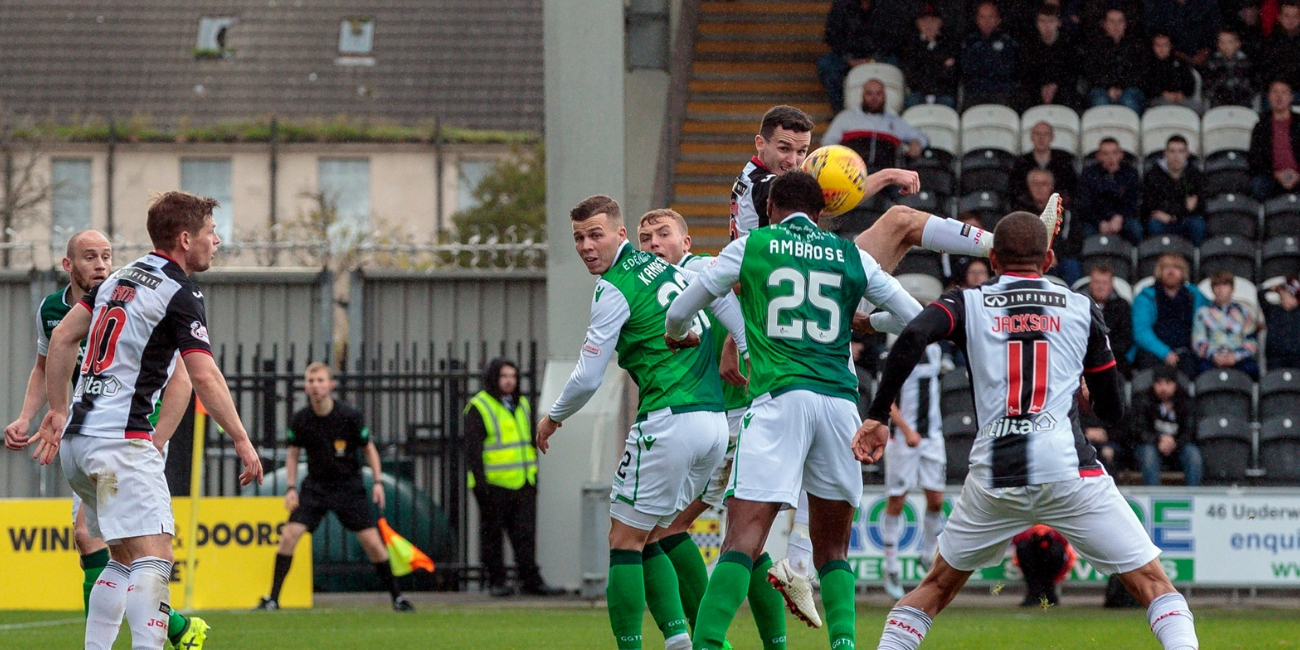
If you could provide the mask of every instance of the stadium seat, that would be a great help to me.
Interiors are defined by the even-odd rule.
[[[1204,156],[1208,157],[1220,151],[1232,150],[1243,152],[1249,151],[1251,133],[1259,118],[1258,114],[1246,107],[1238,106],[1221,106],[1209,110],[1201,117],[1202,141],[1202,149]]]
[[[944,286],[940,279],[927,274],[909,274],[896,274],[896,278],[905,291],[923,305],[938,299],[943,294]]]
[[[1046,122],[1053,127],[1054,133],[1052,148],[1067,151],[1077,158],[1080,154],[1079,147],[1080,119],[1077,113],[1068,107],[1057,105],[1039,105],[1026,110],[1021,117],[1021,138],[1020,151],[1025,152],[1032,151],[1031,131],[1033,126],[1041,122]]]
[[[1237,275],[1234,280],[1233,300],[1249,307],[1255,314],[1258,319],[1260,312],[1256,285],[1248,279]],[[1213,300],[1213,293],[1210,279],[1208,275],[1197,284],[1197,288],[1207,300]]]
[[[1264,238],[1268,239],[1283,235],[1295,235],[1300,234],[1300,195],[1294,194],[1287,194],[1273,198],[1264,204]]]
[[[1113,277],[1112,281],[1114,293],[1127,302],[1131,304],[1133,300],[1133,287],[1125,279],[1118,277]],[[1089,287],[1091,280],[1090,276],[1086,274],[1076,280],[1071,287],[1074,291],[1085,295],[1089,295]]]
[[[1235,235],[1253,240],[1259,236],[1262,206],[1247,194],[1227,193],[1208,199],[1204,204],[1204,215],[1207,233],[1212,236]]]
[[[908,162],[908,168],[917,172],[920,178],[921,187],[945,199],[956,195],[956,175],[953,165],[953,154],[944,150],[931,147],[924,150],[920,156]]]
[[[1144,277],[1151,275],[1158,257],[1165,253],[1176,253],[1185,257],[1192,272],[1193,277],[1195,277],[1195,248],[1188,240],[1176,235],[1159,235],[1146,238],[1139,246],[1137,254],[1138,260],[1137,276]]]
[[[900,261],[894,271],[894,275],[911,274],[920,274],[927,275],[942,281],[944,277],[941,253],[917,247],[913,247]]]
[[[1262,422],[1259,438],[1259,457],[1262,468],[1269,483],[1294,483],[1300,480],[1300,414],[1291,414],[1268,419]]]
[[[975,414],[973,396],[967,371],[963,368],[959,368],[944,375],[941,380],[941,412],[946,415],[966,413]]]
[[[1217,368],[1203,372],[1196,377],[1194,384],[1197,410],[1201,418],[1224,416],[1244,420],[1251,420],[1253,413],[1253,383],[1250,377],[1243,372],[1232,368]]]
[[[988,191],[995,192],[1004,197],[1010,195],[1010,171],[1014,162],[1014,155],[1000,149],[986,148],[974,150],[968,148],[961,158],[960,187],[962,194],[980,191]]]
[[[1300,417],[1300,369],[1283,368],[1270,370],[1262,376],[1259,386],[1259,401],[1258,410],[1260,420],[1267,420],[1282,416]]]
[[[1110,265],[1117,279],[1131,280],[1134,263],[1134,248],[1127,240],[1115,235],[1098,234],[1086,238],[1081,249],[1081,264],[1085,275],[1089,273],[1093,265],[1104,262]]]
[[[1230,271],[1237,277],[1255,281],[1257,269],[1256,254],[1258,248],[1256,244],[1242,236],[1225,235],[1206,239],[1200,247],[1199,275],[1199,279],[1208,278],[1215,273],[1222,270]]]
[[[904,196],[900,196],[897,203],[914,209],[934,214],[942,214],[946,216],[944,200],[933,191],[923,190],[915,194]]]
[[[845,108],[850,109],[861,105],[862,86],[870,79],[879,79],[885,87],[886,93],[886,106],[888,110],[897,114],[902,112],[904,96],[904,75],[898,67],[885,63],[868,63],[854,66],[845,79]]]
[[[979,191],[964,195],[960,200],[958,208],[959,213],[972,212],[980,216],[984,229],[991,231],[1001,217],[1005,215],[1002,197],[997,192]]]
[[[1130,384],[1132,394],[1135,395],[1147,390],[1153,381],[1153,369],[1148,368],[1141,370],[1136,370],[1133,374]],[[1191,381],[1180,371],[1177,375],[1177,382],[1190,394],[1194,394],[1194,387]]]
[[[969,108],[962,113],[961,124],[962,152],[971,152],[983,149],[994,149],[1004,151],[1014,156],[1019,153],[1020,141],[1020,118],[1013,110],[1003,105],[991,104],[981,104]]]
[[[1202,196],[1212,197],[1227,193],[1246,194],[1251,193],[1251,178],[1247,152],[1234,150],[1220,150],[1206,156],[1202,166],[1204,181]]]
[[[1140,118],[1137,113],[1126,107],[1115,105],[1105,105],[1091,108],[1084,112],[1081,118],[1081,150],[1085,156],[1089,156],[1099,148],[1100,141],[1106,137],[1114,137],[1123,151],[1136,156],[1139,151]]]
[[[1300,275],[1300,237],[1294,235],[1277,237],[1267,240],[1263,247],[1261,257],[1260,278],[1271,278],[1279,276]]]
[[[903,119],[926,135],[930,141],[930,148],[942,150],[954,156],[961,151],[960,135],[961,123],[959,114],[952,108],[939,104],[921,104],[907,109],[902,115]]]
[[[1201,130],[1200,119],[1196,112],[1184,106],[1166,105],[1147,109],[1141,117],[1141,155],[1145,157],[1155,152],[1163,152],[1170,137],[1176,134],[1187,138],[1190,155],[1200,157],[1200,134]]]
[[[946,458],[947,484],[960,484],[964,482],[969,471],[969,459],[971,450],[978,432],[978,423],[973,411],[949,414],[945,411],[943,422],[943,429]]]
[[[1252,446],[1252,431],[1249,421],[1242,419],[1236,419],[1225,416],[1214,416],[1207,418],[1202,418],[1198,424],[1196,443],[1200,449],[1204,465],[1204,483],[1229,483],[1238,482],[1245,478],[1250,462]]]

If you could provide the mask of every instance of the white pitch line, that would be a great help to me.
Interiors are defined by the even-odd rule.
[[[43,621],[37,621],[25,623],[5,624],[0,626],[0,631],[27,629],[32,628],[58,626],[81,622],[84,622],[84,619],[62,619]]]

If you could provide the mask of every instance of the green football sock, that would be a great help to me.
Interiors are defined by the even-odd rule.
[[[749,587],[754,561],[747,555],[737,551],[727,551],[719,559],[700,605],[693,640],[695,650],[719,650],[723,647],[727,631],[738,609],[745,599]]]
[[[663,538],[659,543],[672,563],[677,575],[681,604],[693,631],[697,617],[699,605],[708,584],[708,572],[699,548],[688,533],[683,532]]]
[[[774,564],[768,553],[763,553],[758,559],[751,574],[748,592],[748,600],[764,650],[784,650],[786,646],[786,622],[784,597],[767,581],[768,569]]]
[[[610,564],[606,595],[610,624],[619,650],[640,650],[642,646],[642,623],[646,600],[646,594],[641,552],[623,549],[610,549]]]
[[[821,585],[821,595],[825,612],[825,619],[831,647],[836,650],[850,650],[856,647],[855,620],[856,578],[849,564],[844,560],[830,560],[819,569]]]
[[[81,564],[84,572],[83,589],[83,615],[88,616],[89,597],[95,583],[106,566],[110,558],[109,550],[105,548],[93,553],[81,556]]]
[[[185,631],[188,625],[188,619],[174,609],[171,609],[168,622],[168,629],[167,634],[168,638],[173,644],[177,643],[180,637]]]
[[[672,563],[658,543],[654,542],[645,545],[642,555],[646,602],[653,618],[666,639],[687,633],[687,621],[682,607],[676,574]]]

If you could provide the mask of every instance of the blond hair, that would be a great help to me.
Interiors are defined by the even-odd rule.
[[[307,366],[304,372],[304,378],[316,372],[325,372],[328,378],[332,380],[333,378],[333,370],[331,366],[323,362],[316,361]]]
[[[640,228],[657,225],[657,222],[662,219],[669,219],[675,222],[679,228],[682,235],[689,235],[687,224],[683,216],[674,210],[667,208],[661,208],[648,211],[640,218],[639,225]]]

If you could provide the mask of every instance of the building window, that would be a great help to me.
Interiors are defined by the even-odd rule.
[[[368,231],[370,212],[370,168],[368,159],[337,159],[323,158],[318,161],[319,188],[325,201],[336,210],[336,220],[330,227],[330,236],[346,233],[354,237],[358,237]]]
[[[469,210],[478,207],[480,203],[473,194],[483,180],[492,170],[497,162],[492,160],[473,160],[461,159],[458,166],[458,177],[457,208],[461,211]]]
[[[235,18],[227,17],[210,18],[206,17],[200,20],[197,42],[194,51],[196,58],[225,58],[233,55],[235,49],[227,47],[227,38],[229,29],[237,22]]]
[[[216,199],[220,204],[214,211],[213,215],[216,225],[216,232],[222,240],[233,241],[232,173],[230,159],[181,159],[181,189],[192,194]]]
[[[342,21],[340,29],[339,42],[339,54],[346,55],[369,56],[372,51],[374,28],[374,20],[367,18],[355,18]]]
[[[91,227],[91,184],[92,164],[90,159],[53,159],[52,164],[52,226],[51,247],[57,251],[63,248],[72,234]]]

